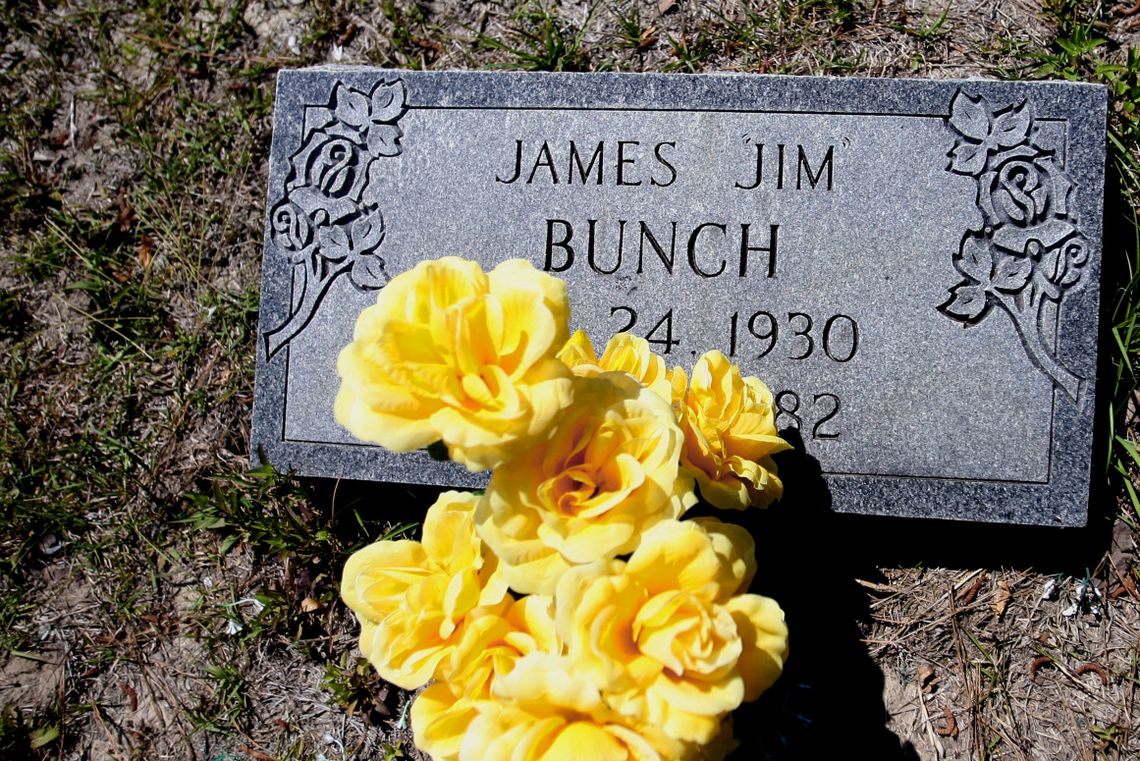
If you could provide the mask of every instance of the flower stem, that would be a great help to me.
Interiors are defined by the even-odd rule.
[[[345,262],[335,269],[330,269],[322,276],[318,276],[306,266],[303,268],[304,276],[301,302],[297,307],[281,325],[268,331],[264,335],[266,354],[267,359],[271,359],[280,349],[307,326],[332,282],[338,277],[349,270],[351,263]]]
[[[1047,299],[1042,297],[1031,299],[1024,309],[1020,308],[1010,296],[999,291],[995,291],[999,304],[1009,313],[1029,357],[1035,366],[1051,379],[1056,386],[1063,390],[1074,403],[1079,403],[1087,381],[1081,378],[1060,363],[1044,342],[1040,329],[1041,311]]]

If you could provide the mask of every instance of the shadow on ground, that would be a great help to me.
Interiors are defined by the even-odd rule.
[[[1012,567],[1049,574],[1066,573],[1080,578],[1097,565],[1110,543],[1115,504],[1102,489],[1094,489],[1089,524],[1080,530],[836,514],[817,459],[807,456],[797,431],[781,432],[795,447],[779,457],[780,473],[787,489],[782,501],[767,510],[717,516],[746,526],[756,539],[759,570],[752,591],[774,597],[786,612],[792,650],[781,680],[754,705],[741,707],[736,714],[736,733],[743,743],[733,758],[811,759],[839,757],[855,751],[859,756],[889,761],[920,758],[915,748],[891,732],[883,697],[884,677],[862,641],[871,623],[870,596],[856,580],[886,583],[878,568],[923,566],[967,569]]]
[[[734,714],[735,732],[742,745],[730,758],[766,758],[778,761],[840,757],[851,752],[882,761],[911,761],[920,758],[912,744],[901,741],[891,730],[883,696],[884,676],[863,641],[871,625],[870,596],[857,580],[887,583],[878,568],[924,566],[969,569],[1011,567],[1080,576],[1099,562],[1111,537],[1110,510],[1093,515],[1085,529],[1060,529],[834,514],[818,461],[806,454],[797,431],[784,431],[795,450],[780,455],[780,474],[787,488],[783,501],[768,509],[727,513],[710,509],[697,511],[745,526],[757,540],[758,575],[751,591],[775,598],[786,612],[792,652],[780,681],[755,703],[743,706]],[[417,523],[443,488],[314,479],[307,481],[317,505],[331,505],[343,517],[351,506],[392,524]],[[340,525],[360,540],[359,526]],[[1108,503],[1094,494],[1093,504]]]
[[[786,613],[791,653],[781,680],[755,703],[744,706],[735,713],[735,729],[742,746],[731,758],[810,759],[845,757],[850,754],[887,761],[910,761],[920,758],[910,743],[904,743],[886,727],[889,719],[883,700],[884,676],[867,651],[861,626],[870,626],[869,597],[854,579],[876,579],[879,574],[870,555],[839,526],[830,510],[831,499],[816,460],[806,455],[797,431],[783,433],[796,449],[781,456],[781,475],[788,489],[782,502],[765,511],[749,511],[717,517],[747,526],[757,542],[758,574],[751,591],[776,598]]]

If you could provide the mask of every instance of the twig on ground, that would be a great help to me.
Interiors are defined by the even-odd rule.
[[[970,713],[970,755],[976,757],[978,745],[978,714],[975,685],[969,671],[958,623],[958,610],[955,604],[953,587],[947,593],[949,615],[955,649],[959,663]]]
[[[936,733],[925,705],[925,697],[923,694],[921,686],[916,684],[916,688],[918,693],[918,701],[923,721],[923,726],[929,741],[935,752],[936,758],[939,761],[945,757],[945,750]]]
[[[119,761],[127,761],[126,757],[122,755],[118,747],[119,743],[108,727],[101,714],[101,712],[97,703],[91,703],[92,714],[103,731],[106,735],[110,750]]]

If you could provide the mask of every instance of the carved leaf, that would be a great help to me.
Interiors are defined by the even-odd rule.
[[[1009,148],[1018,145],[1026,140],[1031,126],[1032,120],[1026,101],[1023,100],[1019,105],[996,116],[993,131],[993,139],[1000,147]]]
[[[363,127],[369,122],[369,101],[363,93],[350,88],[342,83],[338,83],[334,93],[333,101],[335,104],[333,108],[334,114],[337,120],[357,128]]]
[[[959,90],[952,100],[949,121],[950,125],[961,134],[977,142],[983,141],[990,134],[991,117],[982,97],[974,98]]]
[[[368,132],[367,147],[372,156],[395,156],[400,154],[399,140],[403,133],[397,126],[386,124],[373,124]]]
[[[374,89],[371,96],[371,121],[393,123],[405,112],[405,90],[402,80],[396,80],[392,82],[381,81]]]
[[[1016,292],[1021,290],[1028,281],[1033,271],[1033,264],[1030,259],[1013,256],[1005,256],[997,263],[992,281],[992,286],[997,289],[1009,292]]]
[[[329,225],[319,229],[318,236],[320,243],[320,252],[323,257],[334,262],[342,261],[351,254],[351,244],[347,233],[342,225]]]
[[[982,245],[977,238],[966,236],[961,243],[959,256],[954,258],[954,265],[959,272],[977,283],[989,283],[992,267],[992,256],[988,248]]]
[[[986,145],[962,141],[957,144],[951,152],[951,171],[960,174],[974,176],[978,175],[984,170],[988,154],[988,149]]]
[[[977,322],[984,316],[989,305],[987,293],[981,285],[962,283],[950,289],[951,298],[937,308],[942,312],[953,319],[969,324],[973,324]]]
[[[379,209],[375,209],[353,221],[350,230],[353,251],[359,255],[368,253],[375,249],[381,242],[384,236],[384,225],[382,216]]]
[[[365,255],[354,261],[350,273],[350,280],[359,290],[376,290],[385,286],[389,282],[385,269],[385,262],[381,257],[373,255]]]

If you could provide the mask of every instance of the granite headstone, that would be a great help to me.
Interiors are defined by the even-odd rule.
[[[351,340],[355,319],[390,278],[427,258],[456,255],[479,260],[487,270],[505,259],[521,257],[569,282],[573,328],[584,328],[598,348],[622,329],[647,337],[670,364],[690,365],[701,352],[717,348],[774,389],[780,429],[797,428],[805,456],[817,460],[835,511],[1070,526],[1085,524],[1088,507],[1098,335],[1106,91],[1097,85],[1045,82],[875,80],[727,75],[548,74],[390,71],[365,68],[319,68],[280,72],[270,167],[252,444],[273,466],[312,476],[477,486],[484,478],[419,452],[397,455],[355,440],[333,420],[337,352]]]

